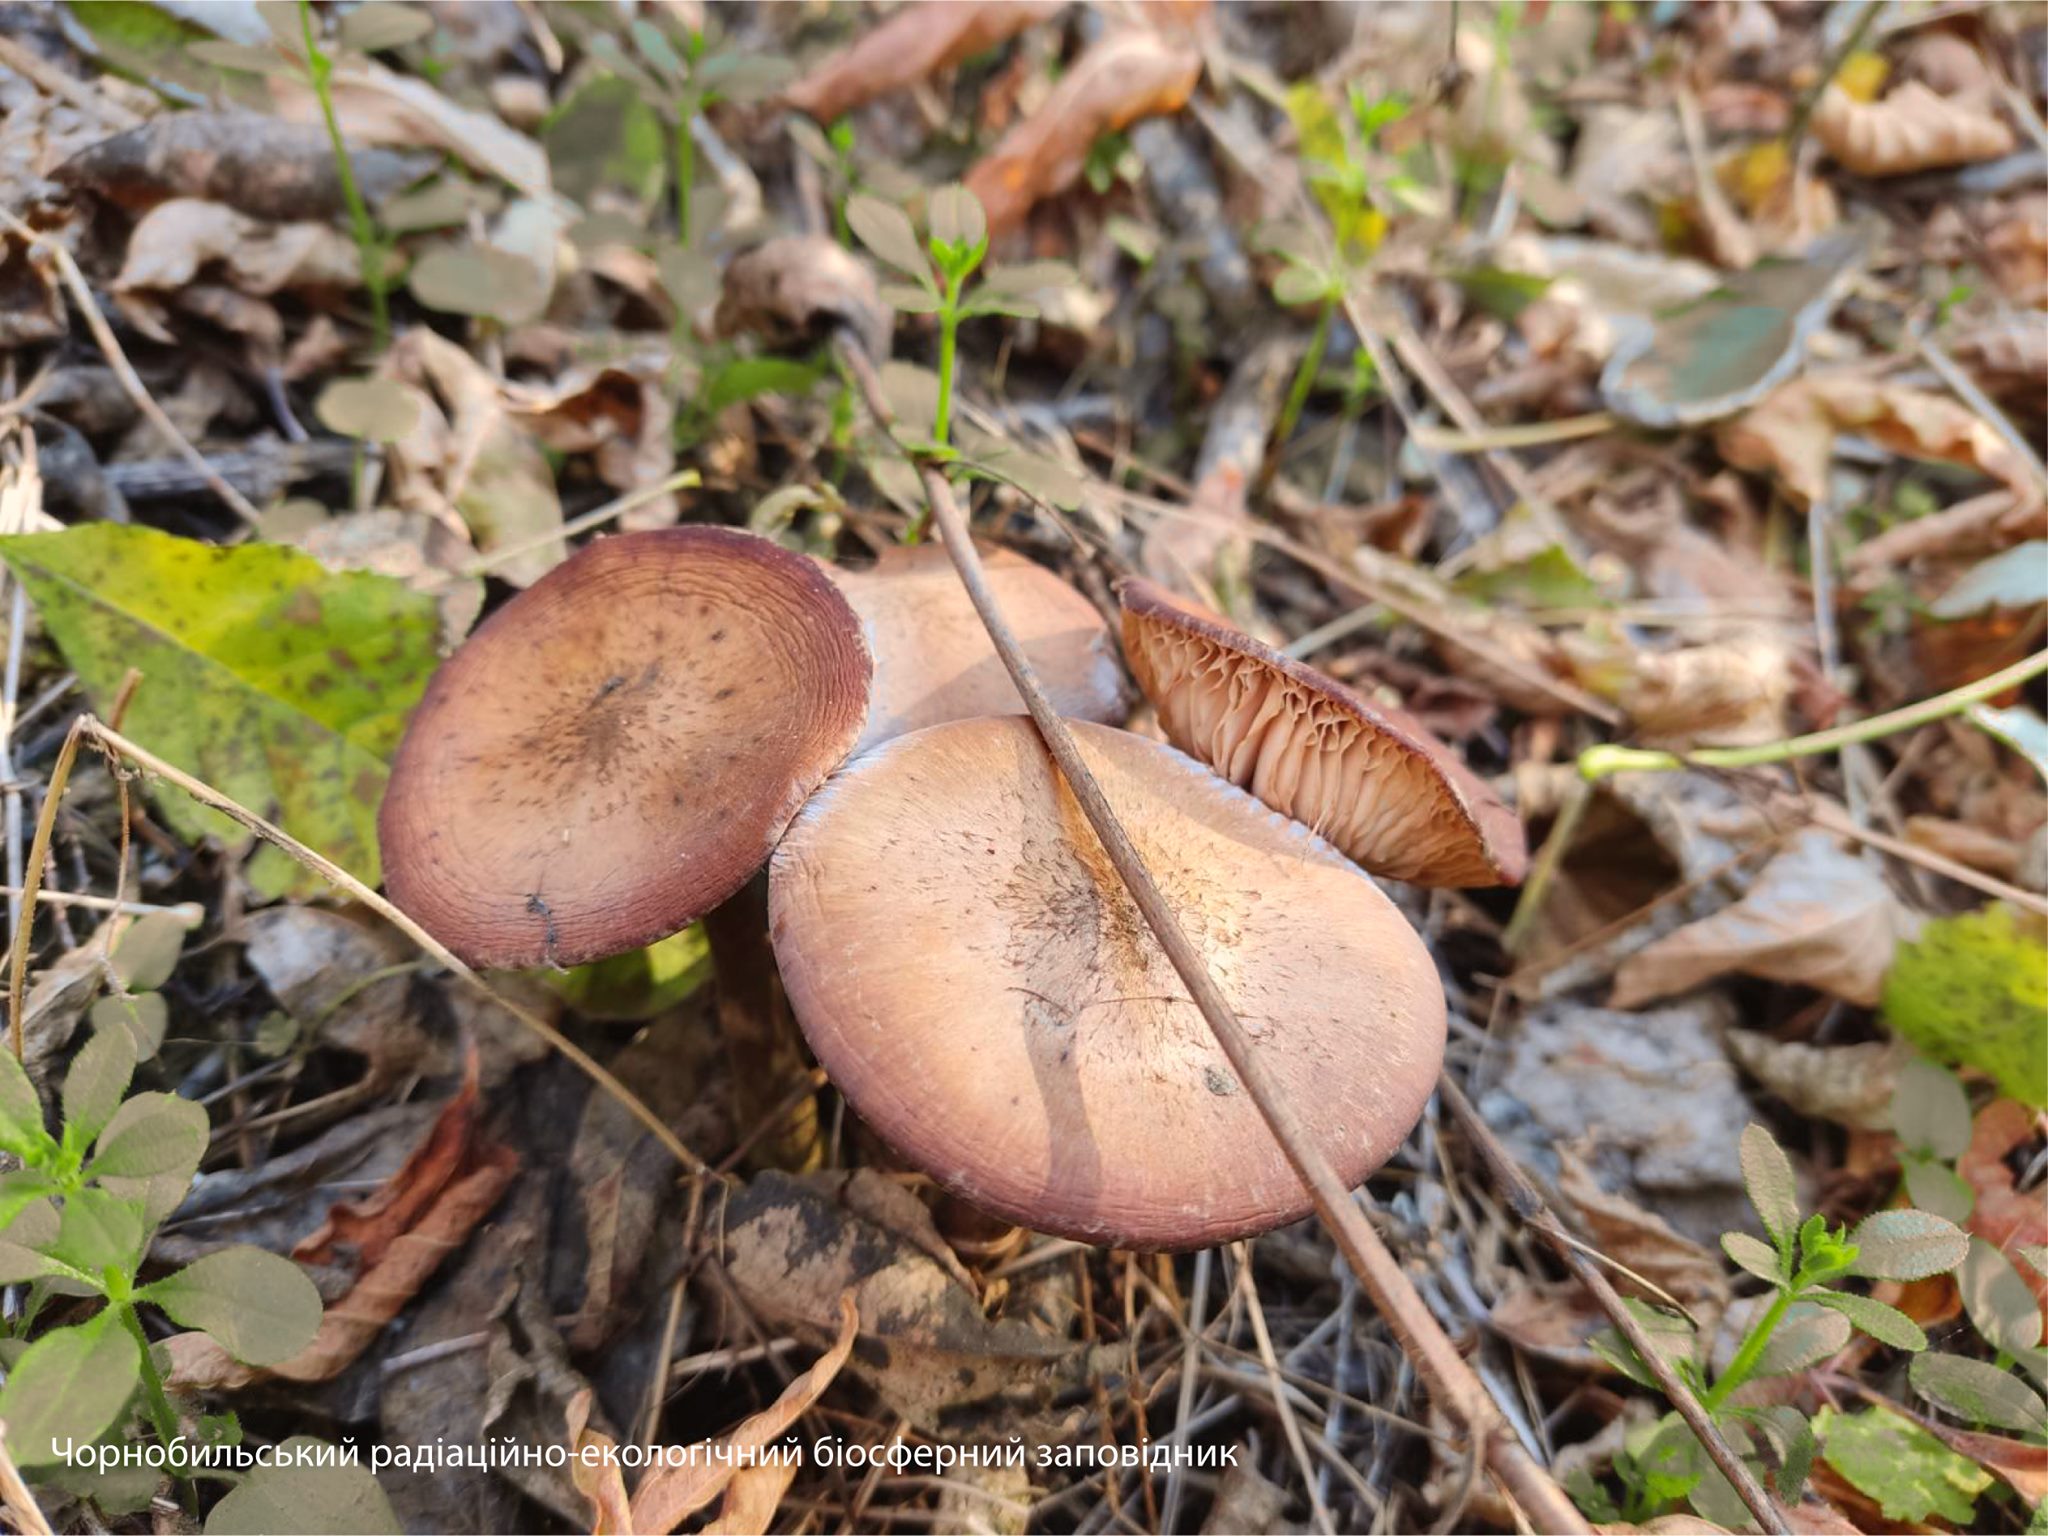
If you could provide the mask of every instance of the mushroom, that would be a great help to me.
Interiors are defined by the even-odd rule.
[[[770,861],[771,936],[792,1004],[819,1061],[866,1123],[908,1160],[974,1205],[1025,1226],[1086,1241],[1146,1249],[1192,1249],[1267,1230],[1308,1214],[1311,1199],[1156,943],[1025,717],[964,720],[905,735],[851,761],[803,808]],[[1075,723],[1076,741],[1274,1074],[1342,1179],[1357,1184],[1395,1151],[1419,1117],[1438,1077],[1446,1034],[1444,995],[1428,951],[1385,894],[1322,840],[1164,744],[1100,725]]]
[[[1518,884],[1527,868],[1526,843],[1520,820],[1441,742],[1407,713],[1379,705],[1317,670],[1271,649],[1218,615],[1139,577],[1119,587],[1124,647],[1132,670],[1171,742],[1276,809],[1310,826],[1365,869],[1392,878],[1438,887]]]
[[[891,547],[868,570],[832,568],[829,572],[865,625],[877,672],[868,718],[856,754],[911,731],[955,719],[1024,713],[1024,705],[940,544]],[[981,552],[989,580],[1055,706],[1064,717],[1119,723],[1127,711],[1127,689],[1106,624],[1089,600],[1041,565],[998,547]]]
[[[465,961],[484,966],[572,965],[629,951],[675,932],[732,896],[762,864],[798,807],[850,751],[862,730],[873,669],[858,620],[832,583],[807,560],[751,533],[698,525],[610,537],[588,546],[494,613],[434,676],[395,757],[378,827],[390,897]]]

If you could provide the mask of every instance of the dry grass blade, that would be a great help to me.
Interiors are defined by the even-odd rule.
[[[0,1421],[0,1508],[25,1536],[53,1536],[52,1530],[5,1445],[5,1423]]]
[[[1319,1216],[1440,1406],[1462,1424],[1498,1482],[1541,1530],[1581,1531],[1586,1524],[1562,1489],[1517,1441],[1478,1378],[1436,1321],[1414,1286],[1296,1119],[1250,1046],[1248,1035],[1185,933],[1044,692],[989,587],[963,513],[940,469],[928,462],[919,465],[923,493],[949,554],[1052,757],[1109,859],[1242,1083],[1314,1199]],[[878,373],[856,338],[841,331],[837,348],[877,424],[886,432],[892,419]]]

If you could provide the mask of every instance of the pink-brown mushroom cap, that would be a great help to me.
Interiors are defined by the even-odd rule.
[[[941,544],[892,547],[867,569],[831,568],[831,575],[866,626],[876,672],[868,720],[856,753],[901,735],[946,721],[1026,712],[1019,695]],[[1064,717],[1111,723],[1124,719],[1129,699],[1108,627],[1094,605],[1056,574],[1013,552],[994,547],[981,553],[991,588],[1056,710]]]
[[[390,897],[466,962],[487,966],[571,965],[623,952],[667,936],[725,900],[759,868],[803,800],[848,755],[863,725],[872,669],[857,616],[812,562],[751,533],[696,525],[610,537],[591,544],[498,610],[437,673],[407,727],[380,813],[380,844]]]
[[[969,1202],[1018,1224],[1095,1243],[1156,1250],[1201,1247],[1271,1229],[1307,1214],[1312,1202],[1112,868],[1027,718],[958,721],[899,738],[854,759],[803,808],[770,861],[771,934],[792,1004],[818,1059],[861,1117],[903,1156]],[[1164,744],[1096,724],[1074,724],[1076,742],[1304,1128],[1348,1185],[1357,1183],[1395,1152],[1423,1111],[1442,1065],[1446,1011],[1439,977],[1421,940],[1373,883],[1319,839]]]
[[[1372,702],[1335,680],[1259,642],[1221,617],[1142,578],[1131,578],[1119,588],[1126,659],[1170,741],[1259,799],[1310,827],[1374,874],[1432,886],[1475,887],[1519,883],[1527,869],[1526,838],[1519,819],[1448,747],[1408,714]]]

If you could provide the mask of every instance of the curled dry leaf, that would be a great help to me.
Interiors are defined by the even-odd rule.
[[[1080,176],[1091,148],[1103,134],[1121,129],[1141,119],[1177,111],[1185,104],[1201,73],[1202,56],[1192,41],[1131,27],[1091,45],[1036,110],[1006,133],[992,151],[972,168],[965,182],[986,211],[991,237],[1019,227],[1036,201],[1070,187]]]
[[[1716,1254],[1675,1230],[1662,1216],[1602,1187],[1591,1168],[1572,1149],[1560,1147],[1557,1192],[1578,1227],[1602,1254],[1687,1303],[1725,1303],[1727,1291],[1723,1265]],[[1656,1299],[1624,1275],[1614,1274],[1616,1287],[1647,1299]]]
[[[1871,1042],[1846,1046],[1816,1047],[1793,1041],[1779,1041],[1761,1031],[1731,1030],[1725,1039],[1729,1055],[1770,1092],[1803,1115],[1825,1118],[1845,1126],[1874,1130],[1889,1129],[1902,1049],[1894,1043]]]
[[[1822,830],[1808,827],[1771,860],[1742,899],[1718,913],[1661,938],[1627,959],[1618,970],[1611,1006],[1631,1009],[1732,972],[1818,988],[1859,1006],[1876,1006],[1894,949],[1911,921],[1876,871]]]
[[[874,359],[887,358],[894,316],[879,297],[875,279],[868,265],[827,236],[779,236],[734,259],[726,269],[715,321],[720,334],[730,336],[749,331],[774,348],[817,343],[838,323],[851,327]],[[925,16],[938,7],[899,12],[896,20]],[[969,9],[1009,8],[977,6]]]
[[[184,289],[209,263],[222,262],[232,283],[246,294],[269,295],[288,287],[355,288],[361,280],[360,256],[349,236],[319,221],[267,226],[224,204],[175,198],[156,207],[139,221],[131,235],[124,266],[112,285],[117,292]]]
[[[2014,201],[1988,218],[1981,237],[1988,268],[1999,289],[2013,302],[2038,308],[2048,306],[2048,194],[2030,194]]]
[[[1029,27],[1059,14],[1066,0],[943,0],[933,3],[903,7],[851,45],[832,54],[787,88],[783,96],[788,104],[826,125],[878,97],[909,87],[937,71],[994,48]]]
[[[131,209],[144,209],[166,200],[187,198],[222,203],[252,217],[279,222],[332,219],[347,209],[332,142],[321,125],[289,123],[247,112],[170,111],[92,146],[56,168],[53,179],[76,190],[89,190]],[[416,151],[356,148],[348,155],[357,187],[372,208],[421,179],[438,163],[436,156]]]
[[[639,349],[601,365],[574,365],[545,385],[506,383],[498,391],[514,425],[524,428],[542,448],[564,454],[590,454],[600,481],[623,494],[668,480],[675,473],[674,398],[663,382],[668,360],[665,347]],[[620,527],[629,530],[673,526],[681,507],[672,493],[638,505],[620,518]]]
[[[1789,648],[1780,632],[1755,626],[1726,639],[1656,653],[1615,646],[1590,629],[1562,637],[1581,683],[1590,691],[1622,706],[1644,745],[1753,745],[1786,736],[1785,712],[1796,685]]]
[[[329,1381],[361,1355],[491,1209],[517,1172],[520,1159],[512,1149],[484,1138],[480,1128],[479,1082],[473,1055],[463,1088],[443,1110],[428,1138],[384,1185],[365,1200],[335,1204],[325,1223],[294,1249],[293,1257],[313,1265],[332,1262],[347,1243],[363,1267],[352,1289],[327,1308],[313,1342],[293,1358],[267,1368],[242,1365],[206,1334],[184,1333],[165,1341],[172,1361],[167,1384],[187,1390],[230,1389],[273,1377],[302,1382]]]
[[[2028,466],[1992,428],[1961,404],[1945,396],[1856,374],[1840,373],[1808,376],[1786,385],[1717,430],[1717,443],[1724,457],[1739,468],[1773,473],[1802,504],[1825,500],[1835,434],[1845,430],[1868,437],[1900,454],[1971,466],[2004,483],[2028,506],[2041,499]]]
[[[1814,136],[1843,167],[1861,176],[1882,177],[1994,159],[2011,151],[2017,143],[2010,127],[1986,108],[1941,96],[1917,81],[1909,81],[1876,102],[1859,102],[1835,83],[1826,88],[1810,119]]]
[[[748,1474],[774,1470],[772,1463],[749,1467],[736,1452],[764,1447],[784,1434],[820,1397],[846,1363],[859,1331],[860,1316],[852,1293],[842,1293],[837,1302],[837,1335],[829,1349],[806,1371],[788,1384],[774,1403],[719,1440],[656,1466],[628,1499],[617,1460],[601,1460],[610,1438],[587,1427],[593,1396],[586,1390],[569,1404],[568,1432],[576,1482],[594,1504],[593,1536],[626,1531],[642,1536],[668,1536],[681,1522],[724,1492],[726,1499],[714,1528],[730,1532],[764,1532],[773,1514],[773,1502],[765,1496],[771,1488],[778,1499],[783,1487]],[[582,1453],[587,1449],[595,1453],[587,1462]]]

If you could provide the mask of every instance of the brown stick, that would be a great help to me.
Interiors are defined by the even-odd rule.
[[[1188,938],[1040,684],[989,586],[965,519],[942,472],[928,461],[918,464],[925,496],[954,566],[1060,772],[1111,862],[1311,1197],[1320,1217],[1438,1404],[1462,1424],[1499,1483],[1542,1531],[1583,1532],[1587,1524],[1559,1486],[1519,1443],[1480,1383],[1290,1108],[1253,1049],[1242,1025]],[[893,420],[876,370],[857,338],[841,331],[837,348],[873,416],[885,433]]]
[[[1788,1536],[1789,1529],[1777,1504],[1727,1443],[1698,1397],[1655,1348],[1647,1333],[1598,1266],[1562,1227],[1524,1172],[1505,1149],[1459,1087],[1446,1072],[1440,1079],[1439,1091],[1467,1136],[1472,1140],[1518,1218],[1544,1238],[1589,1292],[1656,1378],[1666,1396],[1764,1530],[1775,1536]]]

